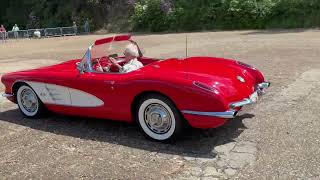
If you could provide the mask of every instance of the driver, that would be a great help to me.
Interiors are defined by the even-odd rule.
[[[139,58],[139,50],[138,52],[137,46],[131,43],[132,44],[127,45],[125,49],[123,55],[124,53],[125,59],[125,63],[122,67],[114,58],[110,57],[109,58],[110,60],[113,65],[119,68],[119,72],[121,73],[125,73],[133,71],[138,69],[144,66],[143,65],[137,58],[138,56]]]

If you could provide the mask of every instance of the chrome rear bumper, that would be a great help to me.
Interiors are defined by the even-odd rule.
[[[258,98],[258,96],[260,96],[264,94],[265,92],[264,90],[269,87],[270,87],[271,83],[269,82],[263,82],[265,83],[261,83],[257,85],[256,90],[254,93],[249,96],[249,98],[246,98],[240,101],[236,102],[230,104],[230,108],[233,109],[238,107],[242,107],[243,106],[252,104],[256,102],[257,102]]]
[[[203,112],[197,111],[183,110],[182,113],[195,115],[204,116],[209,116],[213,117],[224,118],[228,119],[235,118],[238,112],[238,111],[234,109],[239,108],[240,108],[243,106],[252,104],[258,101],[258,96],[262,95],[265,93],[264,90],[269,87],[270,87],[271,83],[269,82],[264,82],[259,84],[258,84],[256,88],[256,91],[247,98],[244,99],[240,101],[234,102],[229,105],[230,109],[228,111],[222,112]]]
[[[266,82],[258,84],[258,87],[262,89],[266,89],[266,88],[270,87],[271,83],[269,82]]]
[[[9,97],[13,97],[14,95],[13,94],[3,93],[2,96],[8,98]]]

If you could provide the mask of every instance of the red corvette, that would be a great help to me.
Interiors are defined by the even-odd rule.
[[[93,45],[89,47],[82,59],[71,60],[56,65],[24,71],[9,73],[2,76],[1,80],[5,87],[4,97],[17,104],[22,113],[28,117],[38,117],[48,110],[54,112],[63,114],[132,122],[136,121],[146,135],[156,140],[166,140],[178,135],[183,130],[183,126],[190,125],[195,128],[215,128],[224,124],[229,119],[234,118],[242,107],[258,101],[258,96],[264,93],[265,88],[269,87],[270,83],[266,82],[262,73],[250,65],[237,61],[211,57],[192,57],[184,59],[173,58],[169,59],[156,59],[143,56],[138,45],[133,41],[129,35],[123,35],[97,40]],[[115,58],[120,65],[125,60],[121,56],[125,46],[131,43],[137,46],[139,53],[138,59],[144,66],[137,70],[126,73],[119,73],[118,69],[110,63],[110,57]],[[97,71],[98,66],[108,68],[107,72]]]

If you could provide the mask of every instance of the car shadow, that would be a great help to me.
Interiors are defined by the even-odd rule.
[[[243,132],[247,128],[243,123],[243,119],[255,117],[254,115],[248,114],[243,114],[232,120],[231,120],[223,126],[215,129],[203,130],[187,128],[184,134],[181,138],[164,143],[151,140],[145,137],[136,124],[88,118],[64,116],[50,113],[49,117],[38,119],[29,119],[22,116],[18,109],[13,109],[0,113],[0,121],[4,121],[20,125],[41,131],[78,138],[121,145],[157,153],[162,153],[174,155],[179,155],[198,158],[214,158],[216,154],[213,147],[231,142]]]

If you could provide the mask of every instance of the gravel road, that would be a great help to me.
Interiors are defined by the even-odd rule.
[[[204,130],[189,129],[184,138],[170,143],[159,143],[146,139],[135,125],[117,122],[52,114],[42,119],[27,119],[21,115],[16,105],[0,97],[0,179],[193,179],[320,179],[320,105],[320,35],[320,30],[302,30],[206,32],[188,33],[188,56],[212,56],[236,59],[253,65],[263,72],[272,85],[256,105],[244,108],[239,117],[216,129]],[[92,35],[88,36],[55,38],[35,40],[20,39],[0,44],[0,77],[3,73],[53,64],[69,59],[81,58],[85,50],[94,40],[108,35]],[[185,57],[185,34],[180,34],[138,35],[133,38],[146,50],[146,56],[161,57]],[[1,84],[0,91],[4,91]]]

